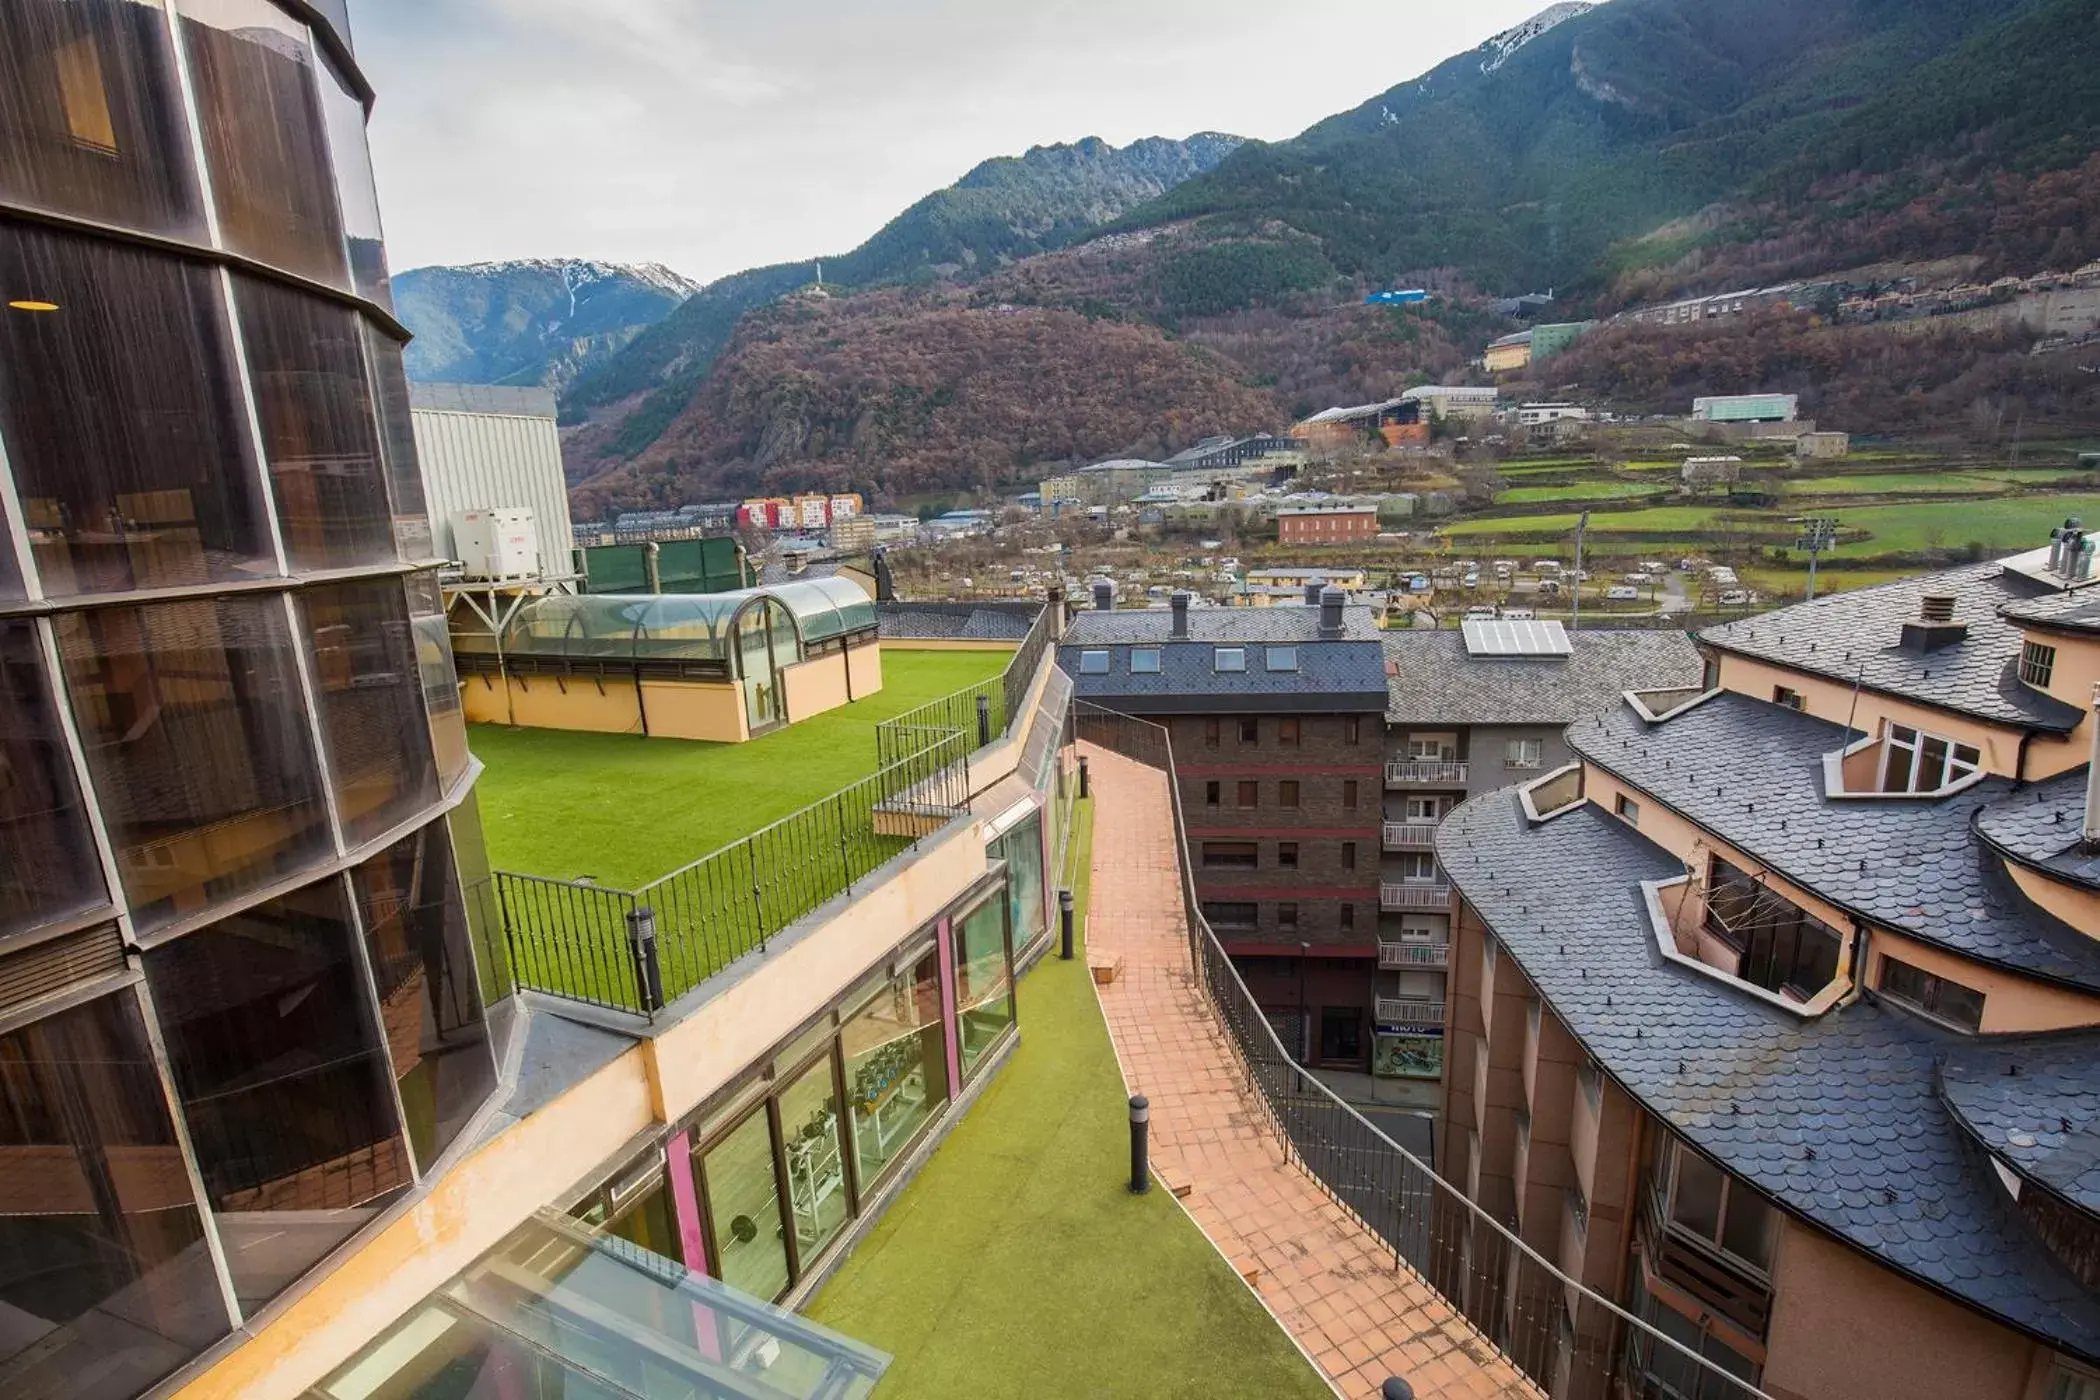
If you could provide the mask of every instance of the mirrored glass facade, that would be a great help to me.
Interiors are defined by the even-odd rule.
[[[364,123],[369,91],[355,64],[343,0],[0,0],[0,459],[12,482],[0,505],[0,927],[0,1124],[0,1394],[124,1400],[154,1386],[226,1335],[420,1182],[497,1092],[492,1026],[510,1026],[510,977],[477,814],[452,657],[433,562]]]

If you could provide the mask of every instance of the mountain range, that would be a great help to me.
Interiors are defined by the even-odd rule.
[[[1211,136],[1114,148],[1090,141],[992,162],[913,206],[853,253],[824,260],[822,295],[809,262],[758,269],[710,284],[574,380],[562,398],[570,469],[584,508],[805,484],[853,485],[894,495],[1027,480],[1057,461],[1175,447],[1207,432],[1269,428],[1311,407],[1383,397],[1405,383],[1455,373],[1508,323],[1484,309],[1491,296],[1554,288],[1552,319],[1573,319],[1642,300],[1854,269],[1865,279],[1953,255],[1973,277],[2077,266],[2100,252],[2100,0],[1616,0],[1562,4],[1287,141],[1268,144]],[[1363,293],[1391,285],[1424,285],[1439,295],[1413,310],[1363,306]],[[1085,383],[1068,431],[1049,430],[1042,406]]]

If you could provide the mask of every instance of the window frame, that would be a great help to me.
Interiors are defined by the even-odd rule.
[[[1278,841],[1277,846],[1277,865],[1279,869],[1289,869],[1294,870],[1300,868],[1300,844],[1295,841]]]
[[[1622,791],[1614,794],[1613,813],[1617,818],[1632,826],[1639,827],[1640,803]]]
[[[1982,771],[1980,748],[1948,736],[1913,726],[1888,722],[1882,738],[1877,791],[1887,795],[1929,795],[1939,792]],[[1936,745],[1939,781],[1926,787],[1921,782]],[[1903,786],[1891,787],[1890,782],[1899,770],[1898,754],[1903,755],[1900,766]]]
[[[1259,780],[1238,780],[1236,787],[1236,810],[1258,810],[1260,806]]]
[[[1240,717],[1237,722],[1238,743],[1244,746],[1260,746],[1259,719],[1250,717]]]
[[[1205,807],[1214,809],[1220,807],[1222,802],[1222,784],[1220,780],[1207,780],[1205,784]]]
[[[1513,770],[1537,770],[1543,766],[1543,739],[1538,737],[1519,737],[1505,740],[1505,768]]]
[[[1206,841],[1200,843],[1198,853],[1200,869],[1259,869],[1260,843],[1252,841]]]
[[[1111,674],[1112,662],[1112,652],[1108,649],[1084,649],[1080,652],[1079,663],[1079,675],[1104,675]]]
[[[1301,803],[1301,790],[1299,781],[1294,779],[1281,779],[1277,785],[1277,796],[1278,806],[1286,810],[1299,810]]]
[[[1264,670],[1269,673],[1282,673],[1297,672],[1299,668],[1298,647],[1294,645],[1272,645],[1264,647]]]
[[[1342,791],[1342,805],[1345,809],[1354,810],[1359,806],[1359,788],[1358,779],[1349,778],[1343,780]]]
[[[1781,1210],[1725,1167],[1705,1157],[1666,1129],[1653,1129],[1660,1132],[1663,1162],[1651,1162],[1646,1189],[1660,1191],[1660,1217],[1670,1232],[1770,1284],[1776,1259]],[[1714,1204],[1715,1223],[1713,1236],[1677,1217],[1683,1163],[1689,1158],[1719,1177],[1719,1189]],[[1760,1263],[1723,1243],[1729,1236],[1730,1216],[1740,1187],[1763,1213],[1765,1263]]]
[[[2033,688],[2046,692],[2051,684],[2057,651],[2055,646],[2030,639],[2024,639],[2019,662],[2019,676],[2022,682]]]
[[[1277,728],[1276,741],[1279,747],[1300,747],[1302,740],[1302,721],[1296,716],[1284,716],[1277,719],[1276,724]]]
[[[1159,647],[1133,647],[1130,652],[1129,665],[1130,673],[1134,675],[1155,675],[1163,673],[1163,649]]]
[[[1874,985],[1877,993],[1938,1024],[1969,1034],[1979,1034],[1988,994],[1983,990],[1928,971],[1922,967],[1884,952],[1880,957]],[[1948,990],[1975,997],[1975,1019],[1973,1023],[1952,1011],[1942,1000],[1942,993]],[[1913,974],[1925,984],[1918,995],[1888,985],[1892,969],[1900,970],[1899,975]]]
[[[1243,673],[1247,670],[1246,661],[1246,651],[1244,647],[1214,647],[1213,658],[1213,673]]]
[[[1786,686],[1774,686],[1773,704],[1798,712],[1805,712],[1805,701],[1801,692]]]

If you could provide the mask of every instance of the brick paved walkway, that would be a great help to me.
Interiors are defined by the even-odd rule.
[[[1118,978],[1098,992],[1127,1082],[1151,1102],[1151,1148],[1156,1169],[1193,1189],[1184,1201],[1194,1219],[1237,1270],[1254,1269],[1257,1294],[1347,1400],[1376,1400],[1385,1377],[1403,1375],[1421,1398],[1537,1397],[1537,1393],[1446,1301],[1410,1271],[1395,1268],[1390,1250],[1333,1204],[1303,1170],[1291,1165],[1233,1064],[1224,1036],[1193,983],[1176,868],[1168,792],[1163,774],[1088,745],[1095,804],[1093,879],[1087,934],[1089,960],[1120,959]]]

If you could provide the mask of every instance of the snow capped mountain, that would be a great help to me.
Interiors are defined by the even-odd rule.
[[[459,274],[492,279],[528,275],[560,275],[569,286],[579,288],[606,281],[625,281],[651,287],[680,300],[700,290],[703,285],[659,263],[626,264],[587,259],[530,258],[479,262],[453,266],[450,270]]]
[[[393,279],[398,314],[415,335],[405,355],[410,376],[419,380],[547,386],[558,391],[607,358],[700,290],[699,284],[662,265],[540,258],[416,268]]]
[[[1562,0],[1519,24],[1492,37],[1481,46],[1482,60],[1480,70],[1483,74],[1495,72],[1521,47],[1568,20],[1586,13],[1597,6],[1589,0]]]

